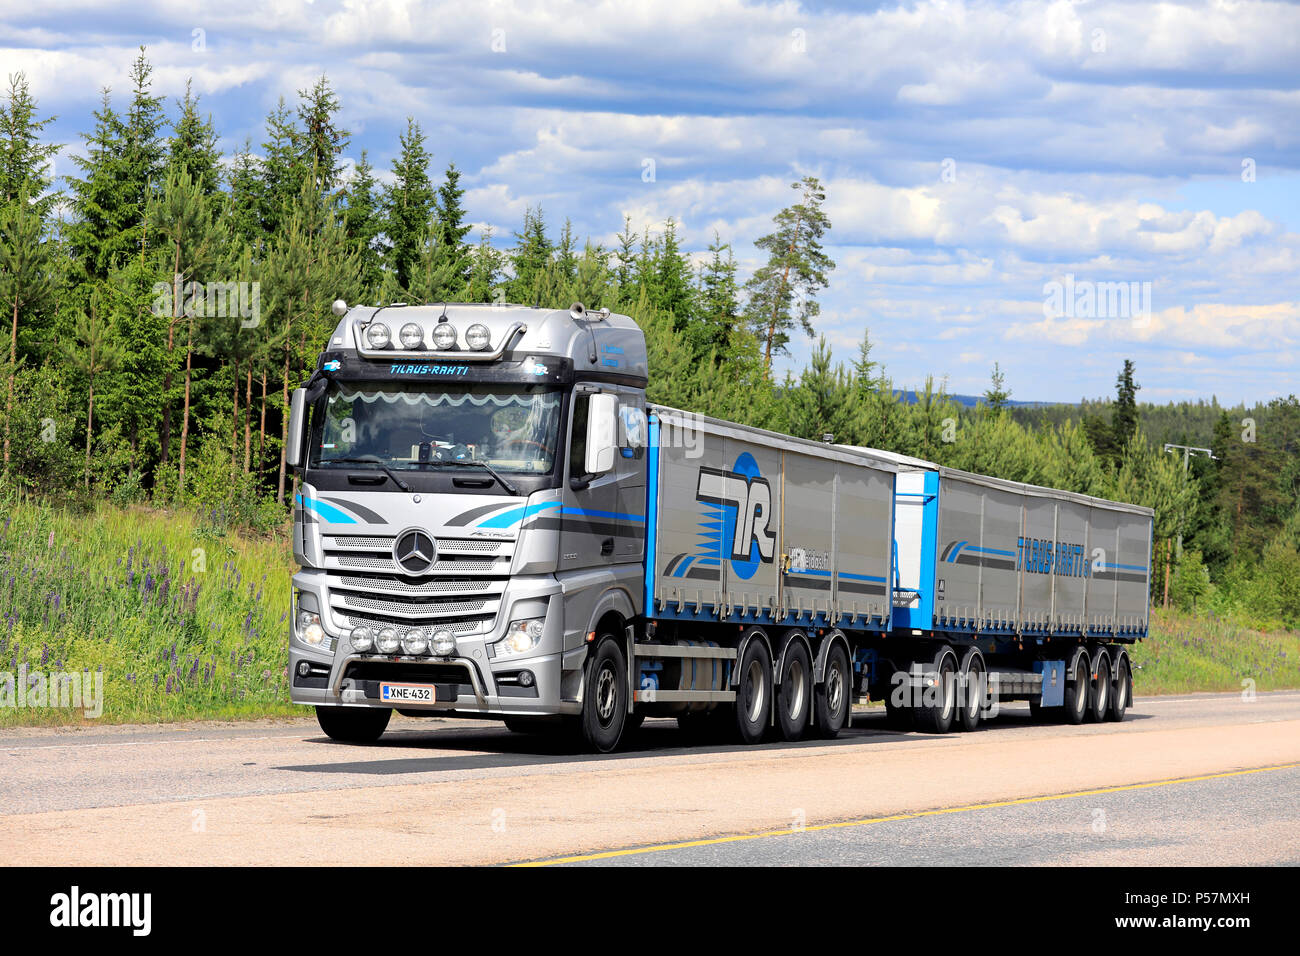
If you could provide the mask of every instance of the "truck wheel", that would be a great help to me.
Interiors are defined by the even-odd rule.
[[[957,667],[955,657],[951,651],[945,651],[941,656],[936,675],[936,685],[925,689],[923,700],[931,700],[929,704],[924,703],[914,709],[918,728],[927,733],[945,734],[950,731],[955,720],[957,708],[956,699],[956,681]]]
[[[1091,696],[1088,716],[1091,721],[1100,722],[1105,720],[1109,710],[1111,685],[1110,663],[1107,655],[1103,653],[1098,656],[1096,668],[1096,680]]]
[[[781,683],[777,693],[777,708],[778,722],[782,738],[787,741],[796,741],[802,738],[808,726],[811,713],[811,695],[812,676],[808,654],[802,642],[794,640],[787,647],[782,665]]]
[[[742,743],[753,744],[760,742],[767,728],[770,706],[772,670],[770,656],[765,644],[761,639],[753,639],[748,642],[738,668],[739,680],[736,690],[735,713],[736,731]]]
[[[351,743],[371,743],[377,740],[384,732],[391,718],[392,710],[388,708],[354,708],[323,706],[315,707],[319,725],[326,735],[334,740]]]
[[[1132,679],[1127,656],[1121,656],[1116,664],[1114,685],[1112,689],[1110,707],[1107,715],[1110,720],[1117,722],[1123,722],[1132,694]]]
[[[817,735],[824,739],[834,739],[847,724],[851,699],[852,676],[847,655],[842,645],[836,642],[830,649],[826,659],[825,672],[822,684],[814,693],[815,718]]]
[[[958,701],[960,708],[959,712],[961,729],[965,731],[975,731],[978,727],[986,705],[987,685],[987,676],[984,661],[981,654],[972,649],[967,655],[962,668],[963,684],[963,692]]]
[[[1064,714],[1067,723],[1073,725],[1082,724],[1089,709],[1091,674],[1087,654],[1079,654],[1076,660],[1072,681],[1068,682],[1065,689]]]
[[[601,754],[617,750],[627,722],[626,660],[617,640],[607,634],[599,641],[585,677],[581,727],[587,745]]]

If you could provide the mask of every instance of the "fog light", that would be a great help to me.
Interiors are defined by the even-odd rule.
[[[429,645],[428,637],[423,630],[416,629],[408,632],[402,637],[401,643],[404,653],[415,656],[422,655],[427,652]]]
[[[455,346],[457,339],[457,331],[454,326],[448,323],[439,323],[434,329],[432,334],[434,343],[437,348],[441,350],[451,349]]]
[[[389,327],[382,323],[372,323],[367,327],[365,335],[368,344],[371,348],[378,349],[384,348],[389,345],[391,338],[391,333]]]
[[[414,323],[408,323],[403,325],[399,333],[399,340],[405,349],[412,350],[422,348],[424,337],[422,328],[418,325]]]
[[[535,678],[532,672],[526,670],[519,672],[517,678],[519,685],[526,688],[534,686]]]
[[[476,323],[468,328],[466,334],[466,343],[470,349],[477,350],[487,350],[490,344],[490,334],[488,328],[481,324]]]
[[[432,650],[435,655],[445,657],[452,656],[456,653],[457,649],[456,643],[451,632],[443,630],[434,634],[432,640]]]
[[[374,638],[370,628],[363,626],[357,626],[350,634],[349,641],[354,651],[365,653],[369,651],[374,647]]]
[[[380,653],[387,654],[392,654],[397,652],[400,646],[400,641],[394,628],[387,627],[380,630],[376,636],[375,646]]]
[[[297,668],[297,672],[300,677],[308,677],[311,671],[311,665],[306,661],[301,661]]]

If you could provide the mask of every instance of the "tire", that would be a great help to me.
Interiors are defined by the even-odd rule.
[[[807,650],[801,641],[795,640],[787,646],[782,663],[781,682],[776,692],[777,722],[781,737],[785,741],[798,741],[803,737],[811,721],[812,701],[812,674],[810,661]]]
[[[932,704],[923,704],[914,709],[918,728],[927,733],[944,734],[950,732],[955,721],[958,708],[956,700],[956,684],[957,666],[955,657],[949,650],[941,654],[937,674],[937,686],[939,699]],[[926,697],[933,697],[931,690],[926,688]]]
[[[1122,655],[1116,665],[1114,685],[1112,689],[1110,705],[1107,716],[1110,721],[1120,722],[1124,720],[1132,695],[1132,683],[1131,672],[1127,656]]]
[[[1087,654],[1080,654],[1076,659],[1071,681],[1067,681],[1065,691],[1064,714],[1066,723],[1073,725],[1082,724],[1088,713],[1091,694],[1091,674]]]
[[[755,744],[761,741],[767,728],[771,708],[772,686],[772,669],[770,656],[764,640],[756,638],[748,642],[737,670],[738,679],[734,712],[735,733],[743,744]]]
[[[585,675],[581,724],[583,738],[590,748],[601,753],[610,753],[618,748],[627,726],[627,671],[626,660],[617,640],[612,635],[604,635],[598,643]]]
[[[964,731],[975,731],[979,727],[986,704],[987,690],[987,671],[982,655],[972,649],[967,655],[963,663],[962,672],[964,679],[964,694],[958,697],[958,713],[960,729]]]
[[[852,673],[844,646],[837,641],[829,650],[825,664],[825,671],[821,685],[817,687],[813,696],[816,730],[817,735],[824,739],[834,739],[847,726],[852,699]]]
[[[1101,722],[1105,720],[1108,714],[1111,695],[1111,674],[1109,656],[1103,653],[1098,655],[1096,666],[1096,679],[1090,695],[1088,719],[1092,722]]]
[[[333,740],[350,743],[373,743],[381,737],[390,721],[392,710],[388,708],[357,708],[322,706],[317,706],[315,710],[319,725],[324,733]]]

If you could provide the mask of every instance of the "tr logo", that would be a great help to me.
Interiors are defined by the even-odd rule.
[[[757,545],[759,560],[765,563],[773,562],[775,550],[775,533],[768,528],[771,517],[771,489],[768,481],[756,475],[748,475],[740,472],[700,467],[697,486],[697,500],[736,509],[730,557],[733,561],[753,561],[752,546]]]

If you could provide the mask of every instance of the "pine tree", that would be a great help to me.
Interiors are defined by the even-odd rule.
[[[773,218],[778,229],[756,241],[756,246],[768,254],[768,262],[758,269],[746,284],[749,297],[747,316],[756,335],[764,345],[764,363],[770,369],[773,354],[786,353],[791,332],[797,323],[810,337],[813,333],[811,319],[818,315],[820,307],[814,296],[827,284],[826,273],[834,269],[835,264],[823,251],[820,241],[832,225],[820,207],[826,197],[816,177],[808,176],[791,185],[802,194],[800,202],[784,209]]]
[[[96,380],[106,373],[114,371],[122,362],[122,351],[99,312],[101,298],[96,294],[91,299],[89,316],[84,312],[77,315],[74,337],[63,348],[63,357],[71,368],[77,372],[86,380],[88,393],[87,397],[84,464],[84,486],[88,492],[90,485],[91,454],[96,392],[95,388]]]
[[[535,304],[542,296],[554,252],[554,245],[547,235],[543,211],[539,206],[535,211],[531,207],[526,210],[522,232],[515,233],[516,245],[509,255],[509,262],[512,276],[508,284],[508,297],[513,301],[525,304]]]
[[[435,210],[435,193],[429,178],[428,169],[431,157],[425,146],[426,137],[418,123],[409,116],[407,130],[400,138],[401,151],[393,164],[394,182],[385,195],[385,231],[389,244],[389,262],[401,290],[408,290],[420,256],[420,248]]]
[[[28,196],[43,222],[60,194],[46,191],[52,184],[50,161],[59,151],[58,144],[44,144],[39,140],[45,129],[56,117],[38,118],[37,103],[31,95],[25,74],[20,72],[9,77],[9,86],[4,103],[0,103],[0,207],[15,202],[21,194]]]
[[[172,277],[166,343],[166,373],[162,384],[163,412],[159,426],[160,464],[169,461],[172,429],[172,388],[176,329],[185,311],[186,287],[199,272],[215,260],[217,251],[214,247],[217,239],[213,225],[211,202],[204,193],[203,183],[192,179],[190,173],[180,164],[169,173],[162,195],[150,205],[149,220],[154,233],[167,243]],[[188,392],[190,348],[186,347],[186,388]],[[193,309],[192,305],[189,311],[191,324]]]
[[[11,422],[13,414],[14,391],[18,361],[18,335],[20,315],[49,293],[49,280],[47,272],[50,262],[50,250],[46,244],[39,212],[31,206],[29,196],[23,191],[14,203],[0,207],[0,302],[12,320],[7,385],[3,458],[4,470],[7,478],[10,462]]]

